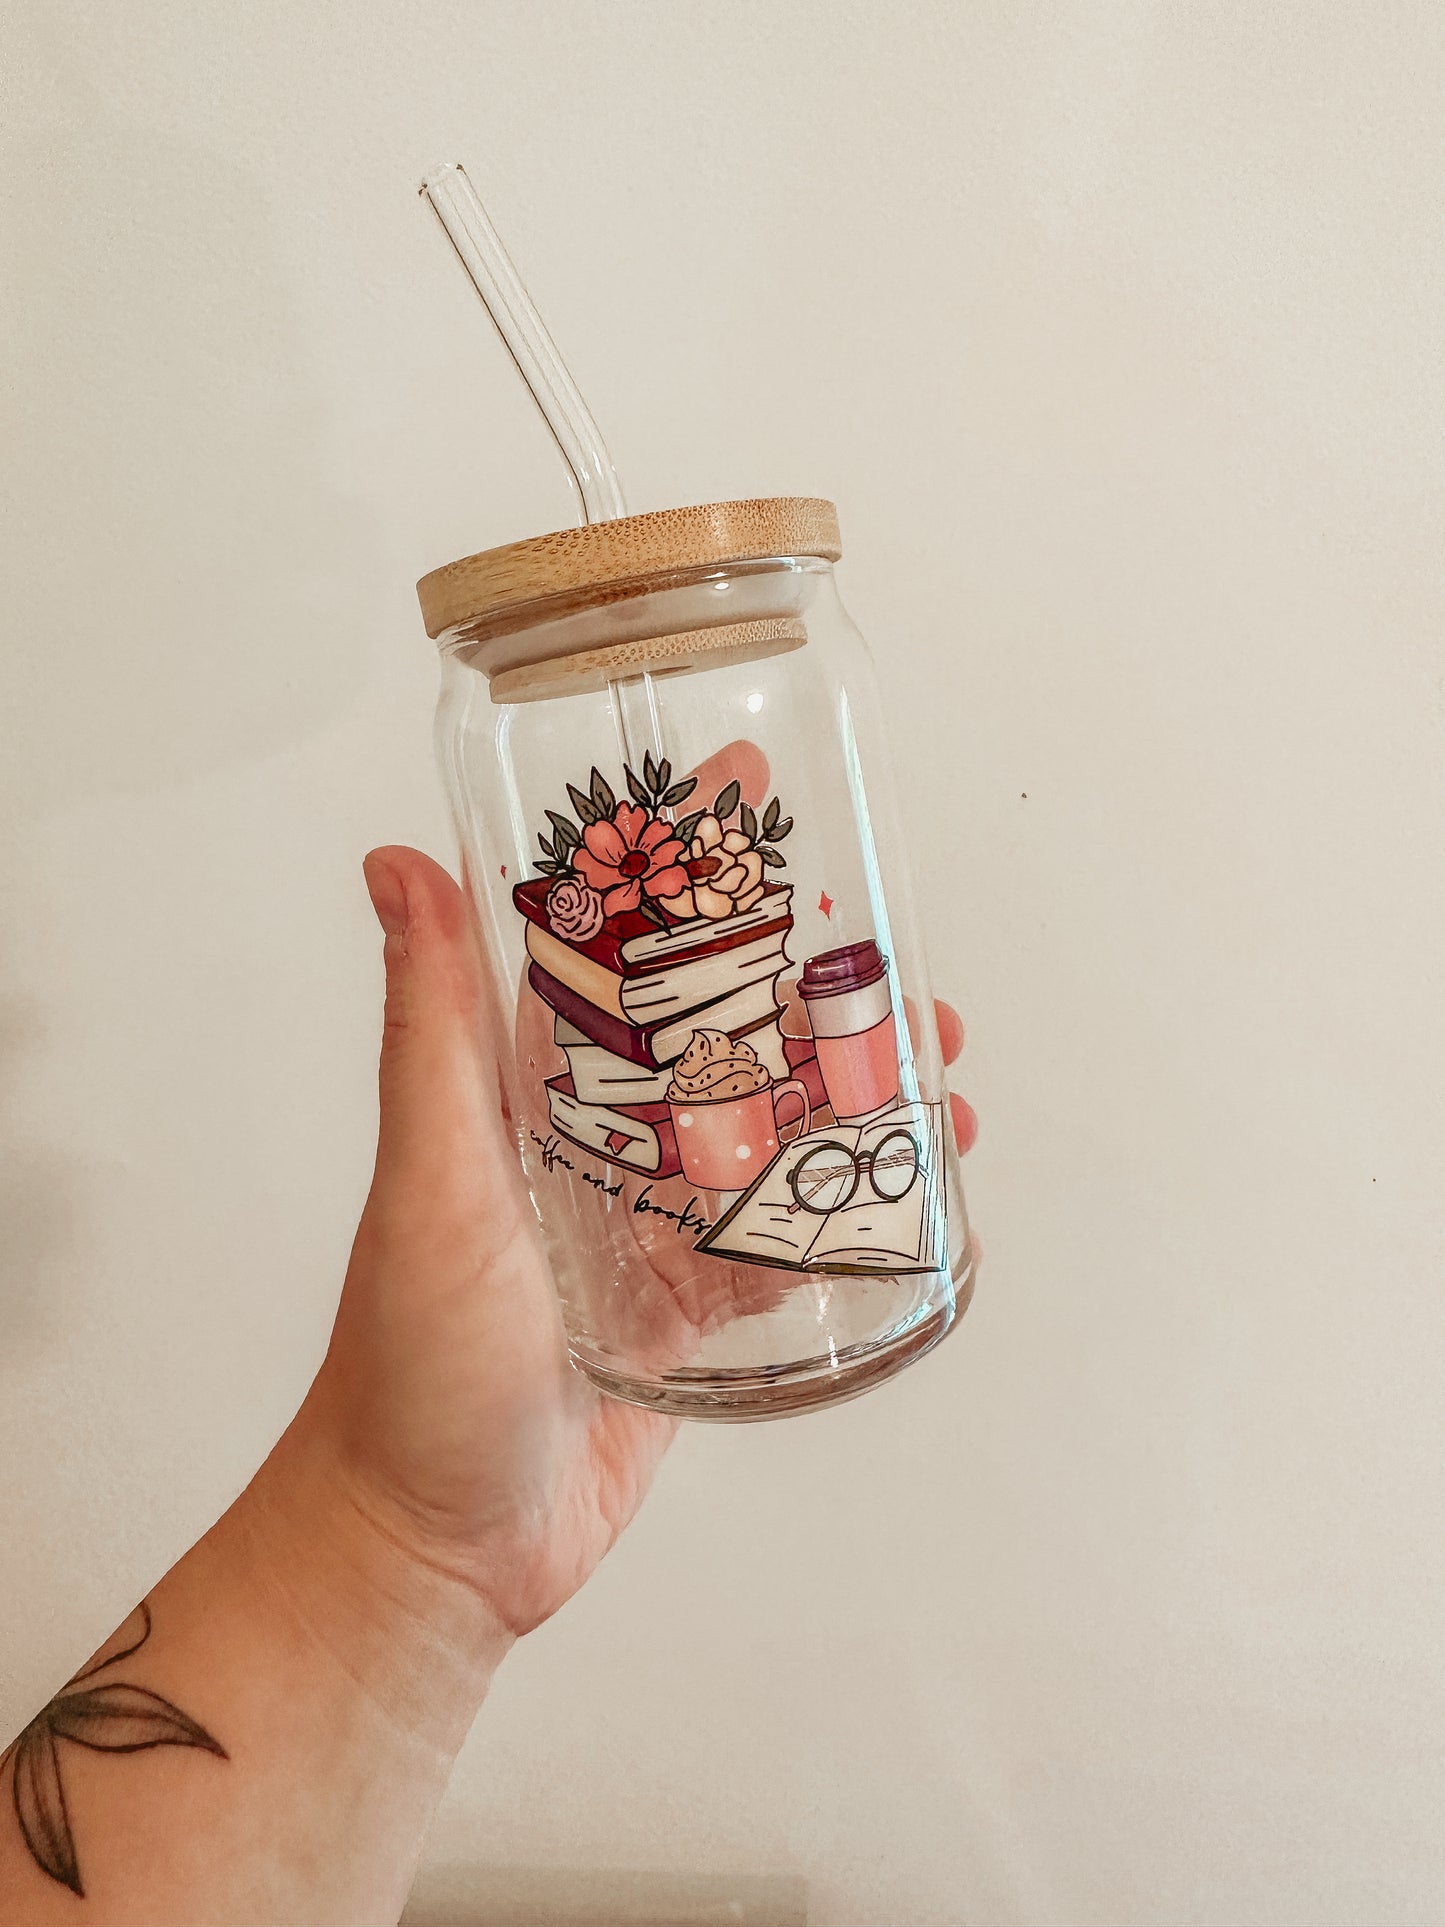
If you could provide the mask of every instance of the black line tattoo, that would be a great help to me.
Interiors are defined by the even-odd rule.
[[[112,1678],[91,1687],[82,1684],[138,1652],[151,1635],[152,1623],[148,1602],[139,1606],[140,1636],[114,1652],[104,1650],[73,1678],[0,1755],[0,1772],[13,1757],[12,1799],[23,1837],[34,1862],[48,1875],[83,1899],[84,1890],[63,1784],[58,1740],[66,1740],[99,1752],[130,1753],[166,1745],[198,1748],[228,1760],[226,1750],[203,1728],[166,1699],[148,1689]]]

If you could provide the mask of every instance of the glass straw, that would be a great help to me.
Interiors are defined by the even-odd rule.
[[[597,424],[462,166],[448,162],[423,179],[420,192],[430,203],[512,357],[556,443],[580,498],[584,524],[619,518],[627,513],[621,486]]]

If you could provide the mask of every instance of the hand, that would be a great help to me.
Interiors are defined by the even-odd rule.
[[[675,1429],[675,1421],[603,1396],[569,1363],[557,1299],[501,1100],[497,1049],[505,1030],[493,1006],[462,893],[443,869],[416,851],[391,847],[367,858],[366,878],[385,937],[387,992],[380,1074],[381,1124],[375,1175],[356,1240],[328,1356],[293,1431],[325,1460],[358,1509],[389,1541],[475,1590],[510,1633],[521,1634],[547,1618],[581,1585],[636,1511]],[[962,1027],[948,1006],[939,1006],[940,1032],[949,1059],[962,1047]],[[972,1113],[954,1099],[961,1150],[973,1139]]]

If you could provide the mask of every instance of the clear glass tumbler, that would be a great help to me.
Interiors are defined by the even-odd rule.
[[[784,1415],[857,1395],[919,1357],[949,1331],[972,1289],[970,1246],[933,1007],[867,649],[837,595],[838,523],[830,502],[784,497],[665,511],[560,531],[461,560],[424,577],[418,595],[443,663],[436,740],[473,903],[504,1009],[516,1013],[514,1060],[505,1067],[521,1162],[551,1259],[574,1363],[613,1396],[692,1418],[749,1419]]]

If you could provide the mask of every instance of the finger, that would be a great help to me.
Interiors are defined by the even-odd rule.
[[[961,1053],[964,1042],[964,1028],[960,1016],[951,1005],[941,1000],[934,999],[935,1024],[945,1067],[954,1062]],[[908,1034],[915,1053],[920,1049],[919,1008],[914,999],[905,994],[903,1001]]]
[[[960,1016],[953,1006],[942,1000],[935,999],[934,1007],[936,1024],[943,1057],[945,1065],[952,1064],[960,1056],[965,1040],[964,1026]]]
[[[766,795],[770,780],[769,763],[763,751],[755,744],[745,739],[738,739],[720,749],[696,767],[693,772],[697,781],[696,793],[683,808],[710,807],[714,798],[734,779],[738,782],[742,799],[759,808]]]
[[[502,1135],[494,1072],[495,1045],[488,995],[461,890],[444,869],[416,850],[394,847],[371,852],[364,863],[365,878],[385,938],[386,996],[379,1078],[381,1110],[376,1179],[431,1190],[455,1171],[460,1160],[473,1167],[479,1153],[500,1152]]]
[[[794,974],[778,978],[774,991],[779,1003],[779,1027],[784,1036],[799,1039],[809,1039],[812,1035],[811,1028],[800,992],[800,978]]]
[[[514,1036],[516,1059],[524,1092],[535,1092],[550,1078],[566,1073],[569,1067],[565,1054],[556,1041],[557,1017],[533,989],[524,974],[518,992]]]
[[[949,1102],[956,1144],[960,1155],[966,1153],[975,1143],[978,1133],[978,1121],[975,1113],[967,1101],[957,1093],[949,1092]]]

